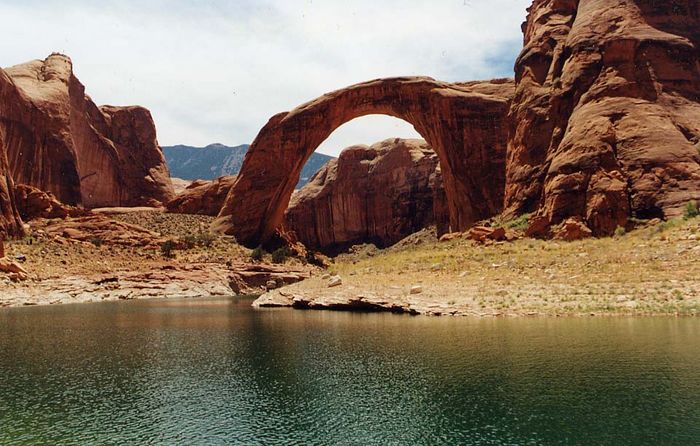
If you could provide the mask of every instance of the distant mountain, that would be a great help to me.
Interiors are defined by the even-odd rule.
[[[180,145],[162,147],[172,177],[188,180],[194,180],[198,179],[211,180],[221,176],[236,175],[240,170],[249,145],[243,145],[231,147],[220,144],[212,144],[203,148]],[[324,165],[333,158],[322,154],[314,153],[303,168],[297,188],[301,188]]]

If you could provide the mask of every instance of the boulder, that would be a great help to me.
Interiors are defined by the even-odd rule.
[[[9,278],[14,281],[23,281],[28,279],[29,275],[27,271],[20,265],[16,262],[6,258],[2,257],[0,260],[0,272],[6,273]]]
[[[341,286],[343,282],[341,277],[336,275],[329,278],[328,285],[329,288]]]
[[[26,222],[39,218],[51,219],[56,218],[77,217],[89,215],[90,211],[71,206],[65,205],[57,200],[53,194],[49,192],[44,192],[31,186],[22,184],[15,185],[15,200],[21,218]]]
[[[700,21],[697,0],[657,2],[642,0],[534,0],[524,26],[525,45],[516,63],[516,93],[511,105],[505,199],[507,213],[514,215],[535,211],[553,226],[575,216],[597,235],[611,235],[618,226],[625,226],[629,218],[666,218],[680,215],[686,203],[700,198],[700,154],[696,147],[700,140]]]
[[[550,234],[550,223],[549,219],[543,216],[536,216],[529,219],[529,224],[525,232],[525,236],[533,238],[547,238]]]
[[[501,241],[507,240],[508,238],[506,230],[502,227],[497,227],[475,226],[468,231],[467,235],[467,239],[480,242],[485,242],[486,240]]]
[[[554,238],[566,241],[574,241],[592,237],[593,231],[589,228],[579,218],[570,218],[554,229]]]
[[[434,175],[439,163],[436,153],[422,140],[389,139],[371,146],[352,146],[341,152],[339,159],[329,161],[310,181],[307,185],[293,195],[285,217],[285,228],[295,233],[297,239],[310,248],[333,252],[360,243],[372,243],[380,247],[392,245],[413,233],[435,223],[434,197],[436,184]]]
[[[60,202],[75,206],[82,205],[88,208],[122,206],[153,206],[169,201],[174,195],[165,161],[156,139],[156,131],[150,112],[142,107],[96,106],[85,93],[85,88],[74,75],[71,60],[64,55],[53,54],[47,58],[0,70],[0,133],[5,141],[10,169],[15,182],[29,185],[44,191],[51,192]]]
[[[270,290],[276,289],[310,278],[310,272],[308,268],[298,268],[287,266],[256,264],[233,264],[228,278],[230,286],[234,293],[239,294],[252,294],[259,293],[261,289]]]
[[[446,233],[439,237],[439,242],[443,243],[444,242],[448,242],[462,238],[465,234],[458,232],[454,233]]]
[[[236,176],[224,176],[211,181],[198,180],[193,182],[172,200],[165,205],[169,213],[194,214],[217,216],[229,192],[236,180]]]

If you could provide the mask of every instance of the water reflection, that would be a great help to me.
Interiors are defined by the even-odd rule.
[[[248,301],[222,300],[168,300],[1,310],[0,319],[0,444],[458,444],[691,444],[700,442],[700,379],[696,369],[700,361],[700,321],[693,319],[654,318],[594,319],[458,319],[282,310],[252,311]]]

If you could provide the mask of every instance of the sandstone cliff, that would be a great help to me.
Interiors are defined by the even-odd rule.
[[[85,93],[85,88],[74,75],[70,58],[54,53],[45,60],[37,60],[0,71],[0,132],[5,140],[9,164],[14,180],[54,194],[61,202],[88,207],[156,205],[170,200],[174,195],[165,161],[157,142],[154,123],[148,110],[140,107],[97,107]]]
[[[517,92],[510,113],[511,132],[507,165],[506,206],[510,214],[536,210],[550,223],[558,223],[571,216],[582,218],[596,235],[610,234],[633,216],[644,218],[677,216],[688,201],[700,198],[700,1],[692,0],[654,2],[643,0],[534,0],[524,27],[525,46],[516,63]]]
[[[195,181],[188,186],[172,200],[165,205],[169,213],[194,214],[214,216],[218,215],[228,194],[236,179],[236,176],[224,176],[211,181],[200,180]]]
[[[434,206],[435,195],[440,193],[442,186],[441,181],[436,181],[436,173],[439,163],[437,155],[424,140],[390,139],[370,146],[355,146],[345,149],[337,160],[332,160],[317,173],[306,186],[293,195],[285,217],[285,229],[294,231],[298,240],[311,248],[332,251],[344,248],[355,243],[372,242],[382,247],[390,245],[417,231],[435,223]],[[442,205],[437,209],[446,214],[447,208]],[[442,220],[450,218],[448,214],[441,216]]]
[[[0,251],[2,251],[2,241],[10,237],[18,236],[23,234],[22,222],[15,202],[14,191],[14,183],[10,174],[6,154],[3,135],[0,131]],[[4,253],[0,253],[0,257],[4,256]]]

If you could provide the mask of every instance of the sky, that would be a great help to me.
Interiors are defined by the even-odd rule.
[[[270,117],[339,88],[379,77],[422,75],[445,81],[462,81],[513,76],[513,64],[522,44],[521,25],[531,0],[221,0],[199,1],[171,0],[0,0],[4,39],[0,40],[0,66],[6,67],[47,56],[54,51],[66,54],[72,58],[75,72],[96,104],[141,105],[152,111],[161,144],[203,146],[213,143],[235,145],[250,143]],[[352,144],[369,144],[392,137],[420,137],[409,123],[384,116],[368,116],[341,126],[317,151],[335,155]]]

